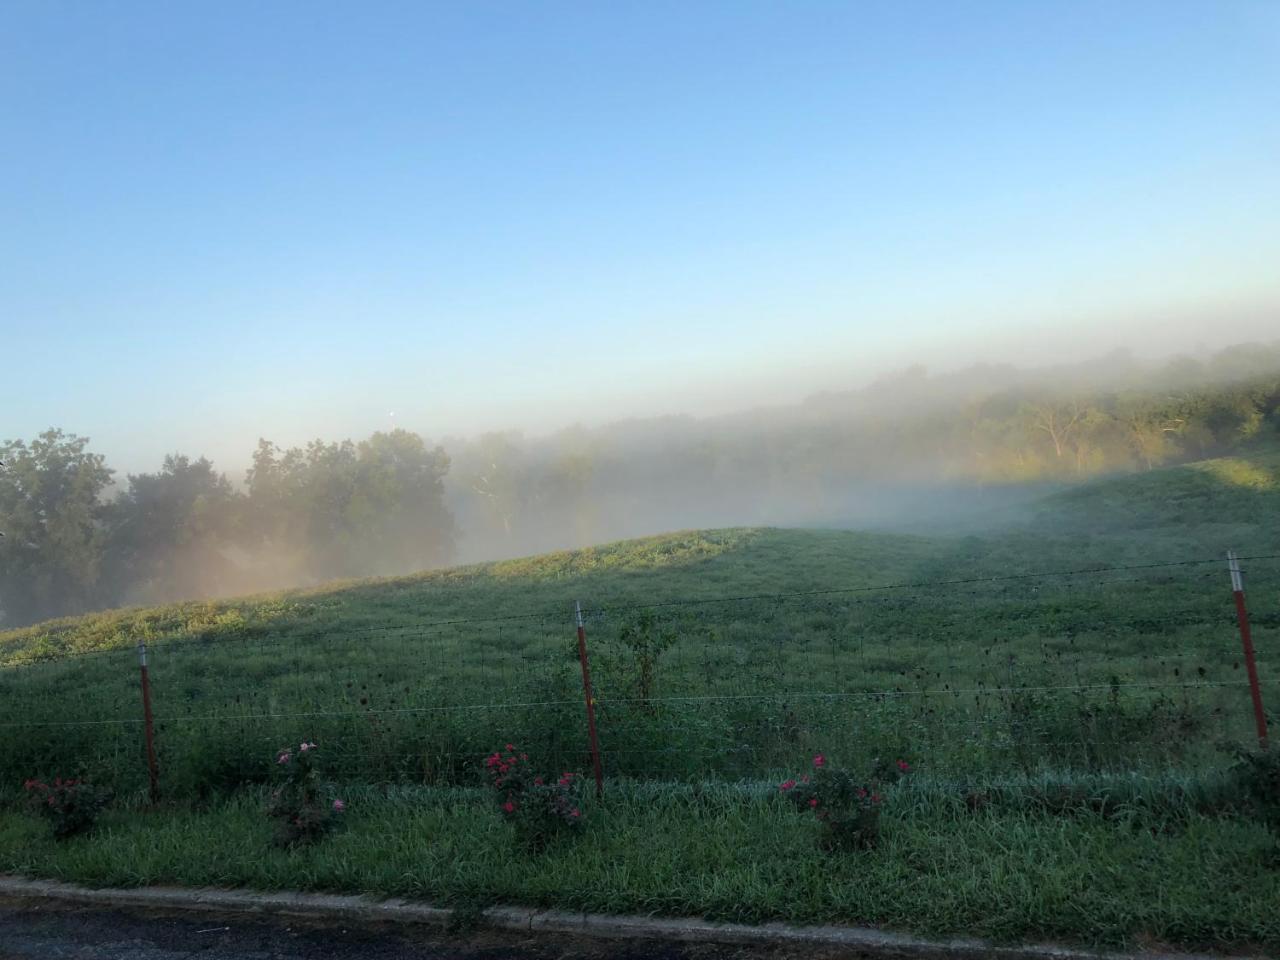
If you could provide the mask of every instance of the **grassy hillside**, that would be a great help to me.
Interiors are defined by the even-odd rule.
[[[576,765],[581,763],[581,696],[571,614],[575,599],[587,609],[604,750],[611,773],[671,777],[765,775],[808,749],[910,750],[956,772],[1050,765],[1089,769],[1203,761],[1215,741],[1248,733],[1248,714],[1226,573],[1220,564],[1144,566],[1217,557],[1230,545],[1247,555],[1280,554],[1280,455],[1265,449],[1253,455],[1108,480],[1045,499],[1028,522],[994,536],[941,538],[829,531],[746,529],[678,533],[579,551],[239,600],[103,613],[0,634],[0,721],[23,733],[0,750],[0,769],[16,776],[69,758],[137,787],[135,643],[148,639],[165,776],[174,792],[195,792],[244,780],[276,742],[319,736],[344,743],[343,774],[364,779],[456,781],[493,742],[517,736]],[[1262,560],[1249,563],[1260,649],[1267,651],[1280,620],[1272,605],[1280,564]],[[1264,656],[1263,677],[1274,689],[1280,664]],[[1059,572],[1134,565],[1145,567],[1069,576]]]
[[[739,529],[682,532],[569,551],[393,578],[331,583],[321,588],[73,617],[0,633],[0,664],[130,645],[141,635],[151,641],[255,635],[287,636],[384,628],[417,629],[430,622],[532,613],[568,617],[574,599],[593,607],[758,594],[782,594],[1098,566],[1125,565],[1218,556],[1231,547],[1246,555],[1280,552],[1280,447],[1268,444],[1246,456],[1217,459],[1097,481],[1041,499],[1014,524],[993,520],[994,534],[944,537],[860,532]]]

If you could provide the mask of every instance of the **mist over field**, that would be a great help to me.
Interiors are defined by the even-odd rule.
[[[815,394],[799,404],[764,407],[726,416],[635,419],[529,437],[513,431],[433,440],[400,428],[352,439],[324,438],[291,449],[260,439],[246,471],[228,470],[200,456],[200,436],[149,472],[119,474],[91,439],[57,431],[5,443],[0,484],[1,603],[8,625],[105,606],[221,596],[533,554],[680,529],[734,526],[825,526],[937,533],[973,532],[1016,523],[1039,495],[1095,477],[1219,455],[1278,436],[1280,429],[1280,343],[1239,345],[1205,356],[1143,362],[1120,350],[1084,363],[1032,368],[986,363],[935,376],[920,365],[885,375],[856,390]]]

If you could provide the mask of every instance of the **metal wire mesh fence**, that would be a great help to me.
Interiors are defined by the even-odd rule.
[[[1195,561],[824,591],[584,607],[601,758],[606,776],[678,780],[777,777],[816,751],[851,760],[898,756],[962,778],[1018,770],[1128,770],[1213,763],[1223,743],[1246,741],[1253,733],[1253,718],[1232,597],[1221,561]],[[550,769],[590,771],[583,688],[570,603],[561,609],[391,628],[222,631],[150,644],[149,659],[161,793],[194,798],[266,778],[276,748],[306,739],[321,743],[335,778],[367,782],[468,782],[494,747],[516,742]],[[148,783],[135,637],[121,637],[116,648],[48,658],[12,656],[0,672],[0,775],[12,782],[82,770],[121,791],[142,791]],[[1280,557],[1247,557],[1262,697],[1279,703]]]

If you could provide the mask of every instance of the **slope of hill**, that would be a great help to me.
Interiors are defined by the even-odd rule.
[[[1226,573],[1217,559],[1228,545],[1254,556],[1278,552],[1276,452],[1109,479],[1043,500],[1030,520],[990,536],[932,537],[838,531],[739,529],[679,533],[530,558],[234,600],[102,613],[0,634],[2,721],[35,726],[0,750],[0,768],[25,776],[48,755],[72,756],[136,784],[138,766],[117,764],[136,716],[132,649],[140,638],[148,641],[169,779],[186,791],[235,782],[274,741],[321,735],[350,744],[343,772],[353,777],[453,779],[494,741],[515,736],[571,758],[577,755],[581,689],[573,654],[573,603],[586,607],[604,742],[612,772],[672,777],[757,775],[781,766],[789,753],[830,743],[834,731],[858,729],[865,743],[900,749],[907,738],[955,772],[1048,763],[1087,768],[1180,761],[1248,728]],[[1259,598],[1275,597],[1280,563],[1257,559],[1248,571]],[[1265,603],[1255,613],[1262,649],[1280,620]],[[1263,662],[1263,676],[1273,686],[1277,664]],[[77,689],[70,707],[57,693]]]

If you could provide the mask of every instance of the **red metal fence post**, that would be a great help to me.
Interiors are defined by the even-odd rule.
[[[1232,550],[1227,553],[1228,563],[1251,694],[1259,743],[1264,750],[1268,745],[1268,733],[1265,713],[1262,700],[1244,593],[1242,573],[1236,552]]]
[[[158,765],[154,742],[153,716],[152,712],[146,644],[144,639],[140,639],[138,645],[144,720],[144,731],[149,777],[149,794],[152,804],[159,801]]]
[[[575,608],[579,657],[581,666],[586,707],[589,742],[593,765],[597,796],[601,796],[603,791],[602,768],[595,721],[595,700],[591,684],[586,641],[585,625],[580,603],[575,600]]]

